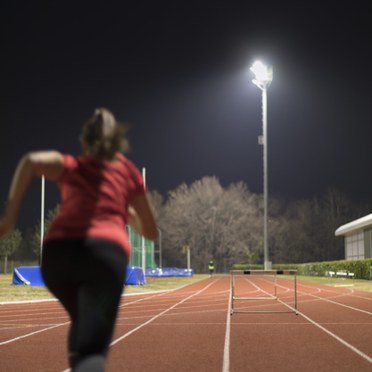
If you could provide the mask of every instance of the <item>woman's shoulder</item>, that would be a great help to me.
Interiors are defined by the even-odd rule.
[[[64,164],[65,168],[72,170],[75,169],[83,169],[88,168],[101,169],[103,162],[100,160],[95,159],[95,158],[90,155],[79,155],[63,154]]]
[[[116,157],[118,162],[121,164],[126,171],[127,175],[129,171],[129,173],[131,176],[132,177],[139,178],[141,177],[141,173],[139,169],[134,162],[127,157],[123,154],[122,153],[118,153]]]
[[[77,165],[78,161],[78,157],[74,156],[70,154],[62,154],[63,161],[64,163],[64,167],[67,168],[75,167]]]
[[[137,168],[133,161],[132,161],[127,157],[123,154],[118,152],[115,156],[116,161],[129,167]]]

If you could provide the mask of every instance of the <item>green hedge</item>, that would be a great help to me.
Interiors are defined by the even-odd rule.
[[[332,271],[336,272],[341,270],[345,270],[354,273],[356,279],[370,279],[372,263],[372,259],[363,259],[359,260],[345,260],[337,261],[321,262],[298,264],[275,264],[271,266],[275,270],[298,270],[298,275],[315,276],[325,276],[327,271]],[[241,264],[234,264],[232,269],[237,270],[261,270],[265,267],[263,265]]]

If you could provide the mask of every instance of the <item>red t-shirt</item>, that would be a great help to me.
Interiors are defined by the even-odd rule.
[[[116,161],[96,161],[90,156],[74,157],[70,155],[63,155],[64,165],[64,171],[57,183],[60,191],[61,199],[60,211],[51,224],[47,234],[45,240],[66,239],[71,239],[88,237],[105,238],[118,244],[130,255],[130,245],[125,227],[127,220],[127,212],[128,206],[135,197],[145,193],[144,183],[140,172],[130,160],[120,153],[116,153]]]

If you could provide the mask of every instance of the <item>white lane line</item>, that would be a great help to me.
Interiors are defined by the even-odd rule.
[[[222,372],[229,372],[230,356],[230,342],[231,322],[231,305],[232,307],[231,298],[231,287],[230,289],[228,307],[226,323],[225,339],[224,346],[223,364],[222,368]]]
[[[70,323],[70,321],[69,321],[67,322],[66,322],[51,326],[37,331],[22,335],[12,339],[10,339],[6,341],[0,342],[0,346],[2,346],[13,342],[18,341],[24,338],[30,337],[39,333],[47,331],[61,326],[66,325]],[[142,300],[132,301],[131,303],[133,303]],[[159,296],[159,294],[151,296],[152,297]],[[126,304],[120,306],[125,306],[130,304],[128,303]],[[41,302],[39,301],[35,301],[32,303],[37,302]]]
[[[327,329],[301,312],[298,312],[298,315],[300,315],[310,322],[310,323],[314,325],[326,333],[357,354],[372,364],[372,358],[355,347],[343,339]],[[350,306],[341,304],[337,302],[320,297],[315,295],[310,294],[306,294],[318,299],[348,308],[352,309],[353,310],[358,311],[372,315],[372,313],[356,308],[354,308]]]
[[[152,318],[133,329],[115,340],[111,342],[110,347],[115,345],[116,344],[129,336],[145,326],[149,324],[161,316],[165,314],[179,305],[183,303],[193,297],[203,292],[213,284],[216,282],[214,281],[212,282],[202,289],[196,292],[192,293],[192,294],[173,305],[154,316]]]
[[[297,292],[323,301],[327,302],[343,307],[356,311],[367,314],[368,315],[372,315],[372,312],[357,308],[349,305],[343,304],[339,302],[331,300],[332,299],[322,297],[312,294],[300,291]],[[339,294],[333,297],[334,298],[339,298],[348,297],[352,296],[352,294]],[[279,287],[285,288],[287,287],[284,287],[278,284]]]
[[[110,347],[114,346],[116,344],[129,336],[145,326],[149,324],[158,318],[174,308],[180,304],[181,304],[191,298],[201,293],[207,289],[209,287],[217,281],[212,282],[202,289],[198,291],[193,293],[187,297],[168,308],[153,317],[144,323],[143,323],[125,334],[110,343]],[[70,368],[63,370],[63,372],[71,372]],[[155,296],[150,296],[153,297]]]
[[[325,298],[320,297],[315,295],[309,294],[308,295],[321,300],[327,302],[338,305],[339,306],[343,307],[356,311],[370,315],[372,315],[372,312],[371,312],[354,307],[344,304],[338,302]]]
[[[354,352],[372,364],[372,358],[367,355],[335,334],[319,324],[301,312],[298,313],[312,324],[319,328],[335,339]]]
[[[24,338],[29,337],[42,332],[50,330],[54,328],[55,328],[69,324],[71,322],[67,322],[59,324],[53,326],[42,329],[37,331],[20,336],[6,341],[0,342],[0,346],[14,342]]]
[[[307,316],[301,312],[297,310],[297,314],[300,315],[314,325],[330,336],[338,341],[352,351],[366,360],[370,363],[372,364],[372,358],[355,347],[343,339],[327,329]],[[326,301],[337,304],[338,305],[347,307],[357,311],[365,312],[365,311],[345,305],[340,304],[336,302],[329,300],[313,295],[306,293],[306,294],[320,299]],[[295,311],[295,309],[291,306],[287,304],[285,305]],[[222,371],[225,372],[229,372],[227,371]],[[282,287],[285,288],[287,287]]]
[[[54,298],[50,298],[52,299],[48,299],[30,300],[10,301],[6,301],[0,302],[0,306],[3,305],[7,305],[24,304],[42,303],[49,302],[57,302],[58,300]]]

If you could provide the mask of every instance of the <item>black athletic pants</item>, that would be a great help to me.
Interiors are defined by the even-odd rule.
[[[106,356],[114,329],[118,306],[124,283],[127,258],[122,248],[112,242],[103,239],[87,238],[76,240],[60,240],[50,241],[44,244],[42,258],[42,275],[49,290],[59,299],[70,315],[71,321],[68,342],[69,361],[73,372],[96,372],[104,370]]]

